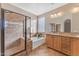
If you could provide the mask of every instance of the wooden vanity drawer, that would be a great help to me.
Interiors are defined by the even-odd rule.
[[[61,40],[62,40],[61,44],[61,48],[62,52],[67,54],[70,55],[71,53],[71,38],[69,37],[62,37]]]
[[[54,41],[54,49],[55,49],[60,51],[61,49],[61,37],[57,36],[55,36]]]

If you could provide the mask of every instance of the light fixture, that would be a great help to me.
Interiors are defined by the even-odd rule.
[[[57,16],[62,16],[63,14],[64,13],[61,12],[57,13]]]
[[[63,12],[60,12],[50,15],[51,18],[55,18],[63,15]]]
[[[51,18],[53,18],[57,17],[57,14],[54,14],[50,15]]]
[[[50,15],[51,18],[54,18],[54,15]]]
[[[57,14],[54,14],[55,17],[57,17]]]
[[[79,7],[74,7],[76,8],[73,8],[71,12],[74,13],[79,12]]]

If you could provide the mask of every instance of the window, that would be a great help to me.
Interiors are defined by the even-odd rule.
[[[43,15],[42,17],[38,17],[38,32],[45,32],[45,17]]]
[[[31,20],[31,35],[32,37],[35,33],[36,35],[37,29],[37,20],[35,19],[36,20]]]

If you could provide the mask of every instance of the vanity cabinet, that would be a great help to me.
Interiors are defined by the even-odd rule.
[[[79,37],[75,36],[71,36],[61,35],[55,35],[47,34],[46,37],[46,42],[47,46],[51,48],[59,51],[65,54],[75,56],[79,56]]]
[[[52,42],[54,42],[52,36],[53,35],[47,35],[46,38],[46,45],[51,48],[53,48],[54,44],[53,46],[54,43]]]
[[[54,47],[53,48],[60,51],[61,49],[61,37],[57,36],[52,37],[54,38]]]
[[[61,50],[61,37],[58,36],[58,37],[54,35],[51,35],[47,34],[46,37],[46,43],[48,47],[58,50]]]
[[[70,37],[61,37],[62,42],[61,43],[61,50],[62,52],[67,54],[70,55],[71,53],[71,41],[72,41]]]
[[[79,38],[72,38],[72,42],[71,49],[71,55],[75,56],[79,56]]]
[[[55,41],[57,37],[54,35],[53,34],[52,39],[53,43],[52,41],[52,47],[50,48],[55,48],[56,46],[55,45]]]
[[[79,38],[73,37],[62,37],[61,40],[62,40],[61,45],[61,51],[66,54],[75,56],[79,56]]]
[[[46,43],[47,47],[50,47],[51,49],[53,41],[52,40],[52,36],[51,35],[47,35],[46,38]]]
[[[67,37],[56,35],[49,35],[49,34],[45,37],[47,37],[46,40],[47,46],[49,47],[57,50],[69,55],[71,54],[71,49],[72,49],[71,45],[71,41],[72,41],[71,37]]]

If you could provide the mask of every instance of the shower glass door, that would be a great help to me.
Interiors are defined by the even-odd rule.
[[[27,17],[27,22],[26,20],[27,28],[27,40],[30,40],[31,36],[31,18],[29,17]]]
[[[4,42],[5,46],[4,45],[5,49],[5,55],[15,55],[15,54],[20,52],[24,50],[25,50],[25,39],[23,31],[24,33],[24,24],[25,16],[19,14],[11,11],[5,10],[4,11],[5,25],[5,34],[4,32],[5,36],[4,34],[5,38]]]

